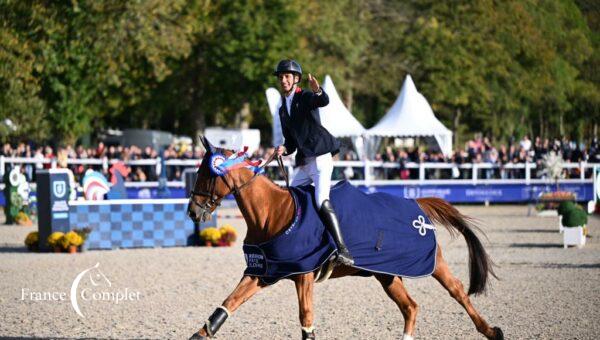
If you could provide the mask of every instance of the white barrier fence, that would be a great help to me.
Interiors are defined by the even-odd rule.
[[[349,180],[356,185],[379,185],[441,183],[470,183],[474,184],[497,183],[521,183],[530,184],[551,182],[548,178],[538,177],[538,166],[534,163],[510,163],[502,165],[486,163],[471,163],[465,164],[443,163],[406,163],[403,168],[412,171],[412,179],[388,179],[388,177],[399,177],[400,164],[396,162],[366,161],[334,161],[334,168],[339,178],[343,178],[344,171],[350,169],[354,176]],[[8,165],[29,165],[34,171],[47,165],[52,168],[56,168],[56,159],[43,159],[0,156],[0,176],[3,176]],[[580,182],[592,182],[594,164],[585,162],[579,163],[565,163],[563,167],[569,171],[578,170],[578,178],[561,179],[559,183]],[[111,165],[121,161],[116,159],[101,158],[103,159],[67,159],[67,165],[81,165],[90,166],[107,171]],[[129,166],[138,166],[153,167],[158,174],[162,163],[160,158],[154,159],[132,160],[123,162]],[[188,160],[173,159],[164,161],[165,167],[197,168],[201,160]],[[145,182],[126,182],[127,187],[155,187],[159,184],[155,180]],[[168,185],[172,187],[184,187],[183,179],[175,181],[169,181]],[[289,174],[293,168],[293,161],[287,160],[284,162]],[[272,162],[268,167],[277,167],[276,162]],[[390,172],[397,174],[389,176]]]

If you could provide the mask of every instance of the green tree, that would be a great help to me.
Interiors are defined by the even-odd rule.
[[[40,86],[38,79],[33,75],[35,68],[40,66],[36,62],[31,46],[28,42],[21,39],[11,28],[4,26],[0,28],[0,118],[0,140],[7,140],[11,137],[16,138],[22,138],[45,139],[49,133],[49,127],[44,118],[45,110],[45,103],[38,97]]]
[[[578,69],[591,53],[585,24],[579,11],[572,1],[512,1],[496,2],[489,0],[441,2],[423,0],[412,2],[417,15],[403,40],[405,56],[414,67],[412,71],[420,87],[434,108],[446,122],[452,119],[455,132],[468,131],[482,131],[500,139],[505,139],[513,135],[549,133],[555,135],[562,132],[563,114],[571,108],[570,97],[574,92],[577,83]]]
[[[40,115],[50,126],[49,133],[58,141],[73,143],[80,136],[106,124],[106,120],[124,115],[132,107],[149,96],[151,90],[171,72],[171,64],[176,60],[189,54],[191,47],[190,39],[194,32],[196,20],[191,14],[197,3],[183,0],[164,2],[156,0],[128,2],[116,1],[90,2],[65,1],[49,2],[5,0],[0,5],[3,44],[14,40],[26,47],[29,54],[15,55],[17,65],[27,65],[27,58],[31,58],[32,67],[23,70],[23,74],[32,79],[27,93],[34,94],[41,105],[31,105],[31,109],[44,112]],[[37,128],[35,120],[19,120],[27,126],[24,130]],[[5,95],[7,107],[18,107],[18,102]],[[5,85],[15,81],[8,73],[0,79]],[[30,117],[21,111],[9,113],[10,117]]]
[[[157,124],[171,124],[177,132],[195,135],[209,125],[217,124],[221,126],[234,127],[250,124],[266,131],[270,130],[270,114],[267,107],[264,92],[266,88],[276,84],[272,73],[275,65],[279,59],[295,57],[299,51],[298,45],[299,33],[297,29],[299,4],[294,2],[249,0],[247,1],[222,1],[211,5],[204,20],[206,29],[197,31],[191,54],[179,64],[172,75],[154,91],[154,95],[136,109],[158,117],[162,116],[162,120],[156,120]]]

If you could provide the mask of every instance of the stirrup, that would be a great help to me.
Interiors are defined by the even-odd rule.
[[[338,253],[335,259],[335,263],[339,265],[339,264],[349,266],[353,266],[355,262],[353,258],[350,254],[346,248],[345,251],[338,251]]]

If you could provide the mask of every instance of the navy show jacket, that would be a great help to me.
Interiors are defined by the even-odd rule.
[[[282,103],[279,112],[283,135],[285,139],[284,145],[286,149],[286,155],[292,154],[296,150],[296,165],[302,165],[306,164],[306,158],[319,156],[328,153],[336,154],[339,152],[340,144],[338,140],[330,134],[328,130],[320,124],[319,108],[328,105],[329,99],[324,90],[320,95],[311,92],[297,88],[291,103],[291,115],[288,114],[285,98],[282,95]]]

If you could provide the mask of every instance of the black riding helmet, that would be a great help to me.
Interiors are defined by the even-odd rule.
[[[302,70],[300,64],[294,60],[290,59],[284,59],[286,60],[282,60],[278,63],[274,73],[272,73],[276,76],[277,76],[281,73],[291,73],[299,75],[300,81],[302,78]]]

